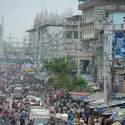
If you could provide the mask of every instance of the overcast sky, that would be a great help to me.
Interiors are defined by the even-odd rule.
[[[36,14],[37,13],[41,12],[42,8],[41,2],[45,2],[45,6],[48,10],[49,11],[53,10],[53,11],[57,10],[59,14],[60,13],[66,11],[67,8],[72,7],[73,9],[74,14],[78,14],[79,13],[78,8],[78,0],[0,0],[0,14],[4,13],[4,22],[5,36],[10,36],[10,35],[21,40],[23,37],[27,35],[25,31],[30,28],[32,27],[34,18],[35,18]]]

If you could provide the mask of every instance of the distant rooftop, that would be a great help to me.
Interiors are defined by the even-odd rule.
[[[71,25],[73,24],[69,25],[65,25],[59,24],[61,25],[55,24],[43,24],[45,25],[40,25],[39,28],[40,29],[50,26],[51,26],[55,27],[53,26],[60,27],[66,26],[69,27],[77,27],[79,25]],[[35,27],[26,31],[27,32],[33,32],[37,30],[37,28]]]
[[[72,27],[77,27],[78,26],[77,21],[78,23],[78,20],[82,19],[82,15],[76,15],[66,18],[61,19],[63,20],[57,21],[56,20],[53,22],[49,21],[51,22],[39,23],[39,29],[40,29],[50,26],[58,26],[56,27],[60,26],[59,27],[63,26],[61,27],[65,26],[69,27],[67,26]],[[26,31],[27,32],[33,32],[37,30],[36,26],[38,26],[36,24],[33,26],[34,27]]]

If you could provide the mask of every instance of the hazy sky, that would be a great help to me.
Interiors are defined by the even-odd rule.
[[[49,11],[53,10],[53,11],[57,10],[59,14],[60,13],[66,11],[67,8],[72,7],[73,9],[74,14],[78,14],[78,0],[0,0],[0,14],[4,13],[4,22],[5,36],[10,36],[10,35],[21,40],[23,37],[27,35],[26,30],[32,27],[34,18],[35,18],[36,14],[37,13],[41,12],[42,8],[42,2],[45,2],[45,6]]]

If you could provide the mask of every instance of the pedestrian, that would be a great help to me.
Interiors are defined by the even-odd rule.
[[[11,121],[11,125],[16,125],[16,120],[13,118]]]
[[[125,125],[125,118],[123,118],[123,122],[122,120],[121,125]]]
[[[23,117],[21,117],[20,121],[20,125],[25,125],[25,121]]]
[[[27,125],[33,125],[33,121],[31,119]]]
[[[0,125],[4,125],[4,121],[0,115]]]

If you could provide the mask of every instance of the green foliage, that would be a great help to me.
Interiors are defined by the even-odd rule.
[[[81,91],[86,88],[87,84],[86,80],[83,79],[76,76],[73,77],[73,79],[71,79],[70,74],[70,72],[74,70],[75,69],[74,65],[71,64],[70,61],[69,61],[64,58],[58,58],[60,59],[56,59],[49,61],[44,61],[44,67],[48,68],[49,70],[53,72],[53,74],[51,78],[49,80],[49,85],[53,86],[54,89],[59,90],[65,92],[74,91],[79,92],[77,91]]]
[[[88,86],[86,86],[85,90],[88,92],[92,92],[92,89]]]
[[[44,67],[48,68],[49,70],[54,71],[52,72],[59,74],[57,73],[62,74],[68,74],[73,70],[73,66],[71,65],[70,65],[69,61],[68,61],[64,58],[58,58],[60,59],[56,59],[49,61],[44,61]]]
[[[75,91],[83,91],[83,89],[86,89],[87,84],[88,84],[86,80],[83,79],[78,77],[79,76],[74,76],[73,81],[72,79],[72,84],[71,88]]]

